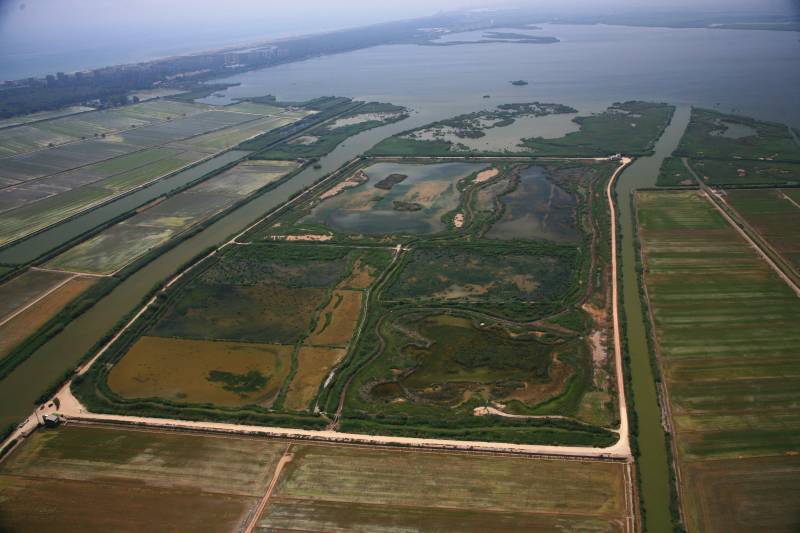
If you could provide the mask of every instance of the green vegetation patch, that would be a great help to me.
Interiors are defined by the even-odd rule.
[[[548,314],[563,306],[574,289],[577,266],[577,252],[574,247],[551,245],[498,245],[497,244],[433,245],[416,248],[408,257],[401,269],[384,292],[384,300],[406,304],[440,305],[474,309],[495,315],[518,320],[528,320]]]
[[[800,147],[786,125],[777,123],[762,121],[738,115],[725,114],[707,109],[693,108],[690,122],[675,155],[684,156],[699,159],[732,159],[800,162]]]
[[[224,255],[217,263],[195,279],[183,290],[153,329],[154,334],[162,336],[207,339],[239,340],[257,342],[295,343],[308,331],[314,311],[323,301],[327,288],[343,278],[347,271],[347,249],[316,250],[288,245],[284,247],[260,245],[237,247],[230,253]]]
[[[674,107],[668,104],[633,101],[614,104],[602,113],[574,118],[581,129],[558,138],[522,138],[518,147],[510,146],[498,150],[473,149],[457,139],[473,139],[483,137],[488,130],[510,126],[515,120],[526,117],[568,113],[576,113],[575,109],[558,104],[512,104],[501,106],[495,111],[464,115],[399,134],[383,141],[371,150],[372,154],[397,156],[470,154],[544,156],[601,156],[619,153],[637,155],[650,153],[655,143],[671,119]],[[451,133],[456,139],[447,138]]]
[[[529,138],[522,143],[532,153],[538,155],[608,155],[619,153],[630,155],[643,155],[651,152],[656,142],[671,119],[675,107],[670,104],[635,101],[629,101],[622,103],[615,103],[604,112],[574,119],[580,124],[580,130],[558,139]]]
[[[793,185],[800,184],[800,164],[792,163],[764,161],[730,160],[698,159],[690,159],[689,163],[691,167],[704,182],[711,185],[747,186],[778,185]]]
[[[686,166],[680,157],[671,156],[664,159],[660,168],[656,184],[660,187],[687,186],[696,186],[696,182],[692,173]]]

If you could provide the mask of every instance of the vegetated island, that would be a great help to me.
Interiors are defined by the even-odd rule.
[[[415,202],[395,201],[393,203],[393,209],[397,211],[408,212],[413,212],[422,210],[423,206],[420,204]]]
[[[405,180],[408,176],[403,174],[393,173],[388,176],[375,184],[374,187],[385,190],[391,190],[395,185],[400,183]]]
[[[524,86],[529,85],[529,82],[528,82],[524,80],[513,80],[515,81],[511,81],[510,83],[515,86]]]

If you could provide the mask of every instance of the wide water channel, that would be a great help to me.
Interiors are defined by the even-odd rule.
[[[654,155],[637,160],[621,174],[616,185],[617,205],[621,228],[622,268],[622,296],[626,321],[626,333],[631,362],[631,370],[633,384],[634,408],[638,421],[639,465],[641,476],[641,488],[646,514],[647,532],[654,533],[671,531],[669,473],[664,432],[661,423],[661,415],[651,366],[636,267],[635,226],[631,203],[631,195],[637,189],[654,187],[662,161],[675,150],[689,121],[690,107],[682,106],[677,108],[671,122],[656,145]]]

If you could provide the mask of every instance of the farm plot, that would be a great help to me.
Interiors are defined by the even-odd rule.
[[[320,196],[321,202],[300,222],[312,225],[323,225],[338,232],[373,235],[397,233],[418,234],[430,234],[440,232],[448,227],[444,215],[451,212],[454,216],[461,199],[458,182],[463,179],[486,168],[488,164],[459,162],[453,163],[429,164],[376,163],[369,166],[348,181],[336,185]]]
[[[195,137],[178,144],[189,149],[211,152],[215,152],[234,147],[251,138],[293,123],[305,116],[301,113],[287,113],[275,116],[267,116],[260,118],[251,114],[236,113],[247,117],[252,121],[245,124],[237,125]]]
[[[794,265],[796,269],[800,272],[800,206],[782,191],[778,189],[760,190],[726,190],[724,199],[785,258]]]
[[[216,130],[237,125],[254,120],[256,117],[250,114],[221,111],[207,111],[176,120],[165,122],[150,126],[127,131],[118,135],[123,142],[142,147],[149,147],[200,135]]]
[[[760,121],[745,116],[725,114],[710,110],[693,107],[690,122],[675,154],[696,159],[747,160],[758,160],[800,162],[800,148],[789,131],[787,125],[770,122]]]
[[[97,282],[97,278],[79,277],[70,278],[71,279],[28,307],[0,325],[0,360],[7,355],[19,344],[37,331],[73,300],[85,292]],[[19,277],[23,278],[28,274],[24,274]]]
[[[74,137],[61,133],[47,131],[33,126],[17,126],[17,127],[0,130],[0,157],[6,157],[18,154],[32,151],[67,142],[76,139]]]
[[[625,531],[629,512],[626,507],[625,465],[617,463],[542,460],[538,459],[486,457],[393,450],[297,445],[292,447],[293,459],[284,468],[267,507],[258,522],[258,532],[290,529],[309,531],[370,531],[387,533],[398,531],[543,531],[564,530]]]
[[[644,274],[655,331],[659,361],[669,395],[682,503],[689,530],[711,531],[746,531],[763,528],[772,531],[792,531],[796,525],[796,503],[800,488],[800,465],[795,456],[800,445],[800,426],[797,422],[796,406],[800,398],[800,369],[797,364],[800,335],[796,326],[800,317],[798,298],[699,192],[640,192],[637,200],[644,259]]]
[[[131,531],[152,529],[155,523],[161,531],[237,531],[242,527],[266,490],[286,445],[274,441],[213,435],[207,436],[165,432],[72,425],[57,429],[37,432],[0,465],[0,498],[3,502],[0,525],[5,530],[25,532],[70,531]]]
[[[451,305],[461,308],[471,308],[494,315],[520,320],[531,320],[551,313],[561,308],[573,285],[577,259],[575,247],[482,244],[473,245],[444,245],[422,246],[415,249],[384,294],[385,301],[394,301],[406,304]]]
[[[51,119],[94,110],[94,108],[82,106],[71,106],[59,110],[38,112],[6,119],[0,120],[0,128],[6,128],[23,124]]]
[[[147,126],[156,122],[165,121],[188,116],[208,110],[208,106],[166,101],[155,101],[109,110],[103,110],[77,114],[72,112],[66,116],[54,116],[48,120],[39,119],[33,124],[0,129],[0,158],[55,146],[69,142],[107,136],[116,132]]]
[[[241,101],[234,104],[228,105],[224,107],[224,110],[244,113],[248,113],[266,116],[277,115],[286,112],[285,108],[262,103],[247,101]]]
[[[67,273],[61,273],[36,270],[29,270],[0,285],[0,320],[19,309],[31,303],[53,289],[62,284],[72,276]]]
[[[0,176],[18,181],[27,181],[88,165],[137,151],[138,147],[122,142],[118,139],[106,138],[108,139],[94,139],[62,145],[31,153],[3,159],[0,171]]]
[[[155,206],[140,212],[132,217],[107,229],[96,236],[68,250],[47,263],[52,268],[69,271],[107,274],[114,272],[178,234],[191,228],[262,188],[277,181],[297,167],[293,162],[278,162],[260,161],[243,163],[188,190],[167,199]]]

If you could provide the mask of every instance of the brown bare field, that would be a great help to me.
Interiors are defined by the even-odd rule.
[[[307,410],[318,391],[320,386],[330,371],[346,354],[347,350],[343,348],[331,348],[303,346],[298,353],[298,369],[289,386],[287,394],[283,405],[285,409],[297,411]]]
[[[0,358],[8,355],[15,346],[34,333],[71,301],[96,283],[96,278],[87,278],[79,277],[69,281],[4,324],[0,328]]]
[[[333,293],[330,301],[320,314],[317,326],[305,343],[311,345],[319,345],[346,346],[352,338],[360,313],[362,301],[362,291],[337,290]]]
[[[360,289],[365,289],[369,288],[376,278],[376,269],[362,262],[361,259],[357,259],[353,266],[352,271],[348,278],[343,281],[340,285],[341,288]]]
[[[281,530],[394,532],[401,531],[550,531],[556,530],[625,531],[625,465],[618,463],[579,461],[554,461],[530,458],[496,457],[343,447],[296,445],[293,449],[294,459],[286,465],[268,506],[258,523],[260,532]]]
[[[71,276],[71,274],[36,270],[29,270],[0,285],[0,320],[24,306],[28,304]]]
[[[293,347],[284,345],[180,339],[145,336],[139,339],[121,361],[109,373],[108,384],[116,393],[128,398],[158,397],[172,400],[233,406],[256,404],[267,406],[271,404],[290,371]]]
[[[101,482],[89,483],[68,480],[34,479],[0,476],[0,499],[2,503],[0,514],[0,531],[20,533],[102,532],[183,531],[216,533],[222,531],[236,531],[256,499],[235,495],[206,493],[193,490],[179,490],[147,487],[123,482],[105,483]]]
[[[58,429],[37,431],[0,464],[0,531],[28,532],[69,531],[105,532],[110,531],[238,531],[271,481],[275,468],[286,444],[264,439],[78,425],[72,424]]]

